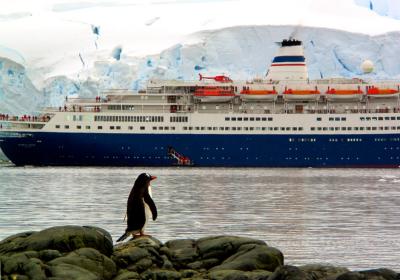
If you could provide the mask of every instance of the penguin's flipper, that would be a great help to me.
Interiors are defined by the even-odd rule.
[[[149,194],[150,193],[146,193],[144,196],[144,200],[145,202],[149,207],[152,213],[152,217],[154,221],[156,220],[157,216],[158,215],[156,206],[153,200]]]
[[[126,232],[116,241],[119,242],[120,242],[124,240],[128,237],[130,233]]]

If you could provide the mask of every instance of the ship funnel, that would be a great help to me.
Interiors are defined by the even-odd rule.
[[[305,60],[304,54],[304,50],[301,41],[293,39],[288,40],[284,39],[280,44],[281,45],[278,52],[277,56],[275,56],[267,73],[266,79],[272,82],[275,81],[283,81],[308,82],[308,72]]]

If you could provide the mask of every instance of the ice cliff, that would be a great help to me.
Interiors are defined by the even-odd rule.
[[[400,59],[398,55],[398,42],[400,42],[400,32],[394,32],[373,36],[322,28],[287,26],[240,26],[195,33],[158,54],[139,57],[130,55],[120,45],[108,52],[96,53],[97,61],[90,65],[86,65],[80,72],[62,76],[56,75],[37,83],[38,77],[44,76],[40,71],[48,75],[51,69],[25,69],[21,62],[0,57],[0,112],[12,114],[31,113],[44,106],[61,106],[66,96],[92,96],[112,88],[125,88],[136,90],[145,87],[147,79],[166,79],[197,80],[199,73],[210,75],[225,73],[235,80],[242,80],[264,76],[278,48],[275,43],[292,36],[303,41],[311,79],[331,77],[361,77],[367,79],[389,79],[400,78]],[[366,59],[372,60],[376,67],[372,74],[363,75],[359,65]],[[31,78],[37,82],[32,83]]]

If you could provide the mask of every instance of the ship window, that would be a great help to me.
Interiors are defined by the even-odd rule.
[[[320,121],[323,119],[320,117],[319,117],[315,120]]]
[[[163,130],[163,127],[161,126],[157,129],[162,130]]]
[[[266,121],[268,119],[264,117],[263,116],[262,121]]]
[[[323,127],[323,131],[327,131],[329,129],[327,127]]]
[[[92,127],[88,126],[85,126],[86,129],[90,129]]]
[[[157,130],[157,127],[152,127],[153,130]]]
[[[226,116],[225,121],[229,121],[230,119],[231,118],[227,117]]]
[[[223,131],[224,129],[224,127],[221,127],[218,129]]]
[[[323,129],[320,127],[318,127],[318,131],[321,131]]]
[[[383,120],[383,117],[378,117],[378,120]],[[389,120],[389,117],[385,117],[385,120]]]
[[[360,117],[360,120],[363,121],[366,119],[364,117]]]
[[[341,120],[342,121],[346,121],[346,117],[342,117]]]
[[[237,127],[237,130],[240,131],[243,129],[241,127]]]
[[[293,131],[297,131],[297,127],[293,127]],[[313,129],[312,128],[312,130],[313,130]]]
[[[141,125],[140,130],[145,130],[145,128],[146,127],[142,126]]]
[[[329,129],[330,131],[334,131],[334,127],[330,127]]]
[[[246,117],[242,119],[245,121],[248,121],[248,118]]]
[[[116,129],[119,130],[121,129],[121,126],[116,126]]]
[[[358,127],[354,127],[354,130],[358,131],[360,129]]]
[[[299,131],[303,131],[303,127],[298,127],[298,129]]]
[[[207,130],[212,130],[212,127],[208,127]]]
[[[340,118],[339,117],[335,117],[335,121],[340,121]]]
[[[341,130],[344,131],[346,130],[346,127],[342,127]]]
[[[369,121],[372,119],[370,117],[366,117],[366,120]]]
[[[331,117],[330,116],[329,121],[334,121],[334,119],[335,118]]]
[[[388,130],[389,130],[389,127],[386,127],[383,129]]]
[[[175,127],[171,127],[171,130],[175,130]]]
[[[400,117],[397,117],[397,120],[400,120]]]
[[[251,116],[250,121],[254,121],[254,118],[252,117]]]
[[[232,121],[236,121],[236,118],[234,117],[231,118]]]
[[[315,127],[311,127],[311,131],[315,131]],[[297,129],[296,128],[296,130],[297,130]]]
[[[236,131],[236,127],[232,127],[232,130],[235,131]]]
[[[55,128],[60,128],[60,125],[56,125]]]
[[[187,126],[186,128],[184,125],[183,130],[187,130]]]
[[[164,130],[169,130],[169,127],[164,127]]]
[[[81,129],[81,126],[79,125],[75,128],[80,129]]]
[[[290,127],[286,127],[286,131],[289,131],[291,128]]]
[[[377,117],[371,117],[373,118],[371,119],[376,121],[377,119]]]
[[[237,118],[238,121],[242,121],[242,118],[240,117]]]
[[[193,130],[193,127],[189,126],[191,127],[188,127],[189,130]]]
[[[277,131],[279,128],[278,127],[274,127],[274,131]]]
[[[195,127],[195,130],[200,130],[200,127]]]
[[[201,130],[205,130],[205,127],[201,127]]]
[[[352,127],[348,127],[347,130],[352,130]]]
[[[392,117],[389,119],[394,120],[395,120],[395,117]]]
[[[114,126],[110,126],[110,129],[113,130],[114,130],[115,127]]]
[[[360,127],[360,130],[364,130],[364,127]]]
[[[372,130],[377,130],[377,127],[372,127]]]
[[[366,127],[366,130],[371,130],[371,127]]]
[[[283,127],[281,127],[280,130],[283,131],[286,129]]]
[[[100,126],[96,127],[100,130],[102,129],[102,126]]]
[[[215,131],[219,129],[217,127],[213,127],[214,132]]]
[[[258,118],[256,118],[256,121],[260,121],[261,120],[258,116]]]
[[[268,121],[272,121],[273,119],[274,118],[270,117],[269,116]]]
[[[230,127],[225,127],[225,130],[230,130]]]

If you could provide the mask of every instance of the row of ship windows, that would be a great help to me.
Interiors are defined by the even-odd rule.
[[[95,116],[95,121],[104,122],[164,122],[164,117],[162,116]],[[188,117],[186,116],[171,116],[170,118],[170,122],[188,122]],[[82,121],[82,117],[78,120]],[[75,117],[74,115],[74,119],[75,121]]]
[[[271,117],[239,117],[225,117],[225,121],[273,121],[273,118]]]
[[[95,116],[94,120],[96,121],[105,122],[163,122],[165,117],[161,116],[103,116],[99,115],[101,116]]]
[[[188,131],[186,130],[193,131],[191,130],[202,131],[239,131],[295,131],[303,131],[303,127],[203,127],[195,126],[197,127],[188,126],[184,126],[183,130]],[[400,126],[387,126],[383,127],[311,127],[311,131],[375,131],[400,130]],[[161,126],[153,126],[152,129],[155,130],[175,130],[175,127]],[[109,126],[109,130],[121,130],[121,126]],[[80,129],[84,128],[81,125],[77,125],[75,129]],[[97,130],[102,130],[104,126],[97,126]],[[132,130],[135,128],[132,126],[128,126],[128,130]],[[60,125],[56,125],[55,128],[60,130],[61,126]],[[70,126],[69,125],[65,125],[64,128],[69,130]],[[140,126],[140,130],[145,130],[145,126]],[[91,129],[91,126],[85,126],[84,129]]]
[[[345,131],[365,131],[365,130],[369,131],[374,130],[372,131],[381,130],[400,130],[400,126],[394,126],[388,127],[390,126],[384,126],[386,127],[380,126],[382,127],[311,127],[311,131],[340,131],[338,130]]]
[[[386,120],[400,120],[400,116],[395,117],[393,116],[388,117],[388,116],[386,117],[360,117],[360,120],[363,121],[369,121],[373,120],[374,121],[379,120],[377,121]]]

